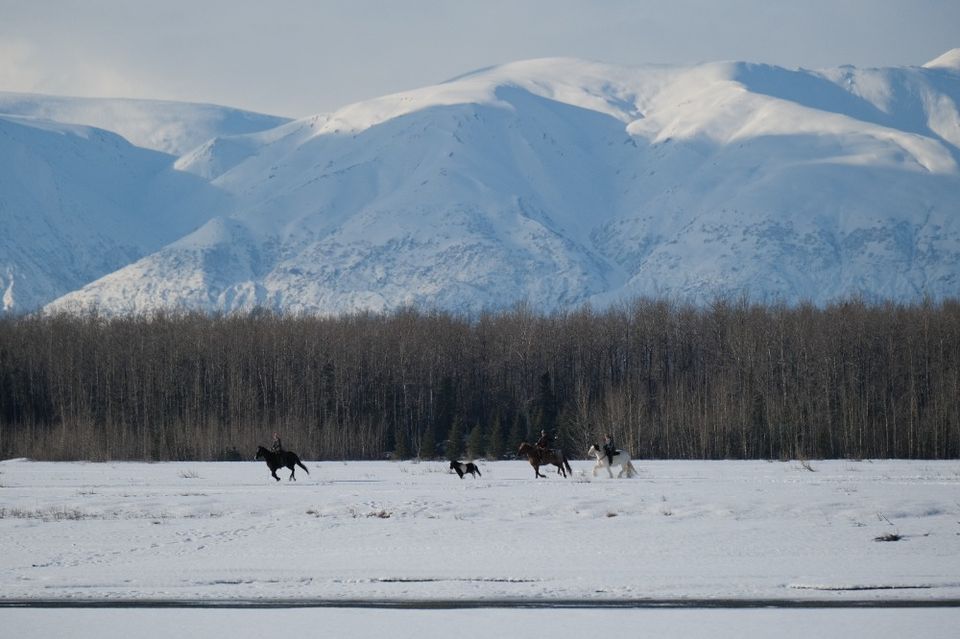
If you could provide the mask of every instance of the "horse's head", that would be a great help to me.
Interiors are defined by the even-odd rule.
[[[590,446],[590,447],[588,451],[588,455],[595,455],[599,453],[599,449],[596,443],[595,443]]]
[[[267,452],[267,451],[263,446],[259,446],[256,454],[254,458],[258,460],[264,457]]]
[[[526,442],[522,442],[518,450],[518,456],[525,456],[529,457],[532,456],[539,457],[540,453],[540,450],[532,444]]]

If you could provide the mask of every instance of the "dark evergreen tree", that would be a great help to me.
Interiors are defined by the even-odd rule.
[[[482,424],[478,423],[471,430],[467,442],[467,454],[470,459],[476,459],[484,455],[485,449],[485,436]]]
[[[460,457],[463,451],[463,430],[461,421],[458,417],[454,417],[445,445],[445,449],[444,453],[447,458],[452,460]]]
[[[506,447],[508,451],[515,453],[519,447],[521,442],[531,442],[531,435],[529,432],[528,423],[524,413],[518,411],[515,415],[511,425],[509,440]]]
[[[487,440],[486,453],[487,457],[492,460],[499,460],[504,456],[505,448],[502,421],[499,413],[494,417]]]
[[[433,433],[433,428],[428,425],[421,439],[419,454],[419,458],[427,460],[432,459],[436,456],[437,443]]]

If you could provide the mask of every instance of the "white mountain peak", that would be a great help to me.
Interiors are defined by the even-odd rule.
[[[924,64],[923,67],[933,69],[947,69],[955,71],[960,71],[960,48],[955,48],[946,52],[934,59]]]
[[[960,79],[943,65],[924,68],[794,70],[761,64],[730,62],[629,68],[566,58],[521,61],[476,71],[439,84],[349,105],[337,111],[242,134],[219,133],[178,158],[174,172],[208,188],[205,201],[187,198],[162,205],[191,215],[200,228],[177,236],[129,264],[58,299],[50,310],[97,308],[102,312],[147,312],[164,307],[233,311],[265,306],[282,311],[332,313],[364,309],[387,310],[404,305],[463,310],[506,306],[521,299],[548,310],[590,302],[600,305],[639,295],[662,295],[697,300],[730,293],[768,300],[825,302],[852,294],[901,300],[954,295],[960,288]]]

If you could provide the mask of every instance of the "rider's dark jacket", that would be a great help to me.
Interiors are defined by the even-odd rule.
[[[612,459],[612,457],[616,454],[617,450],[613,441],[611,440],[608,442],[603,444],[603,451],[608,457]]]

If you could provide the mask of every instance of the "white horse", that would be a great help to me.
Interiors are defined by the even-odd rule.
[[[593,469],[593,476],[596,477],[597,470],[601,468],[606,468],[610,477],[613,478],[611,466],[619,466],[622,468],[616,477],[621,477],[626,473],[628,479],[638,473],[632,464],[629,454],[625,451],[619,451],[614,455],[612,464],[608,462],[608,456],[594,444],[588,449],[588,455],[594,455],[597,461]]]

